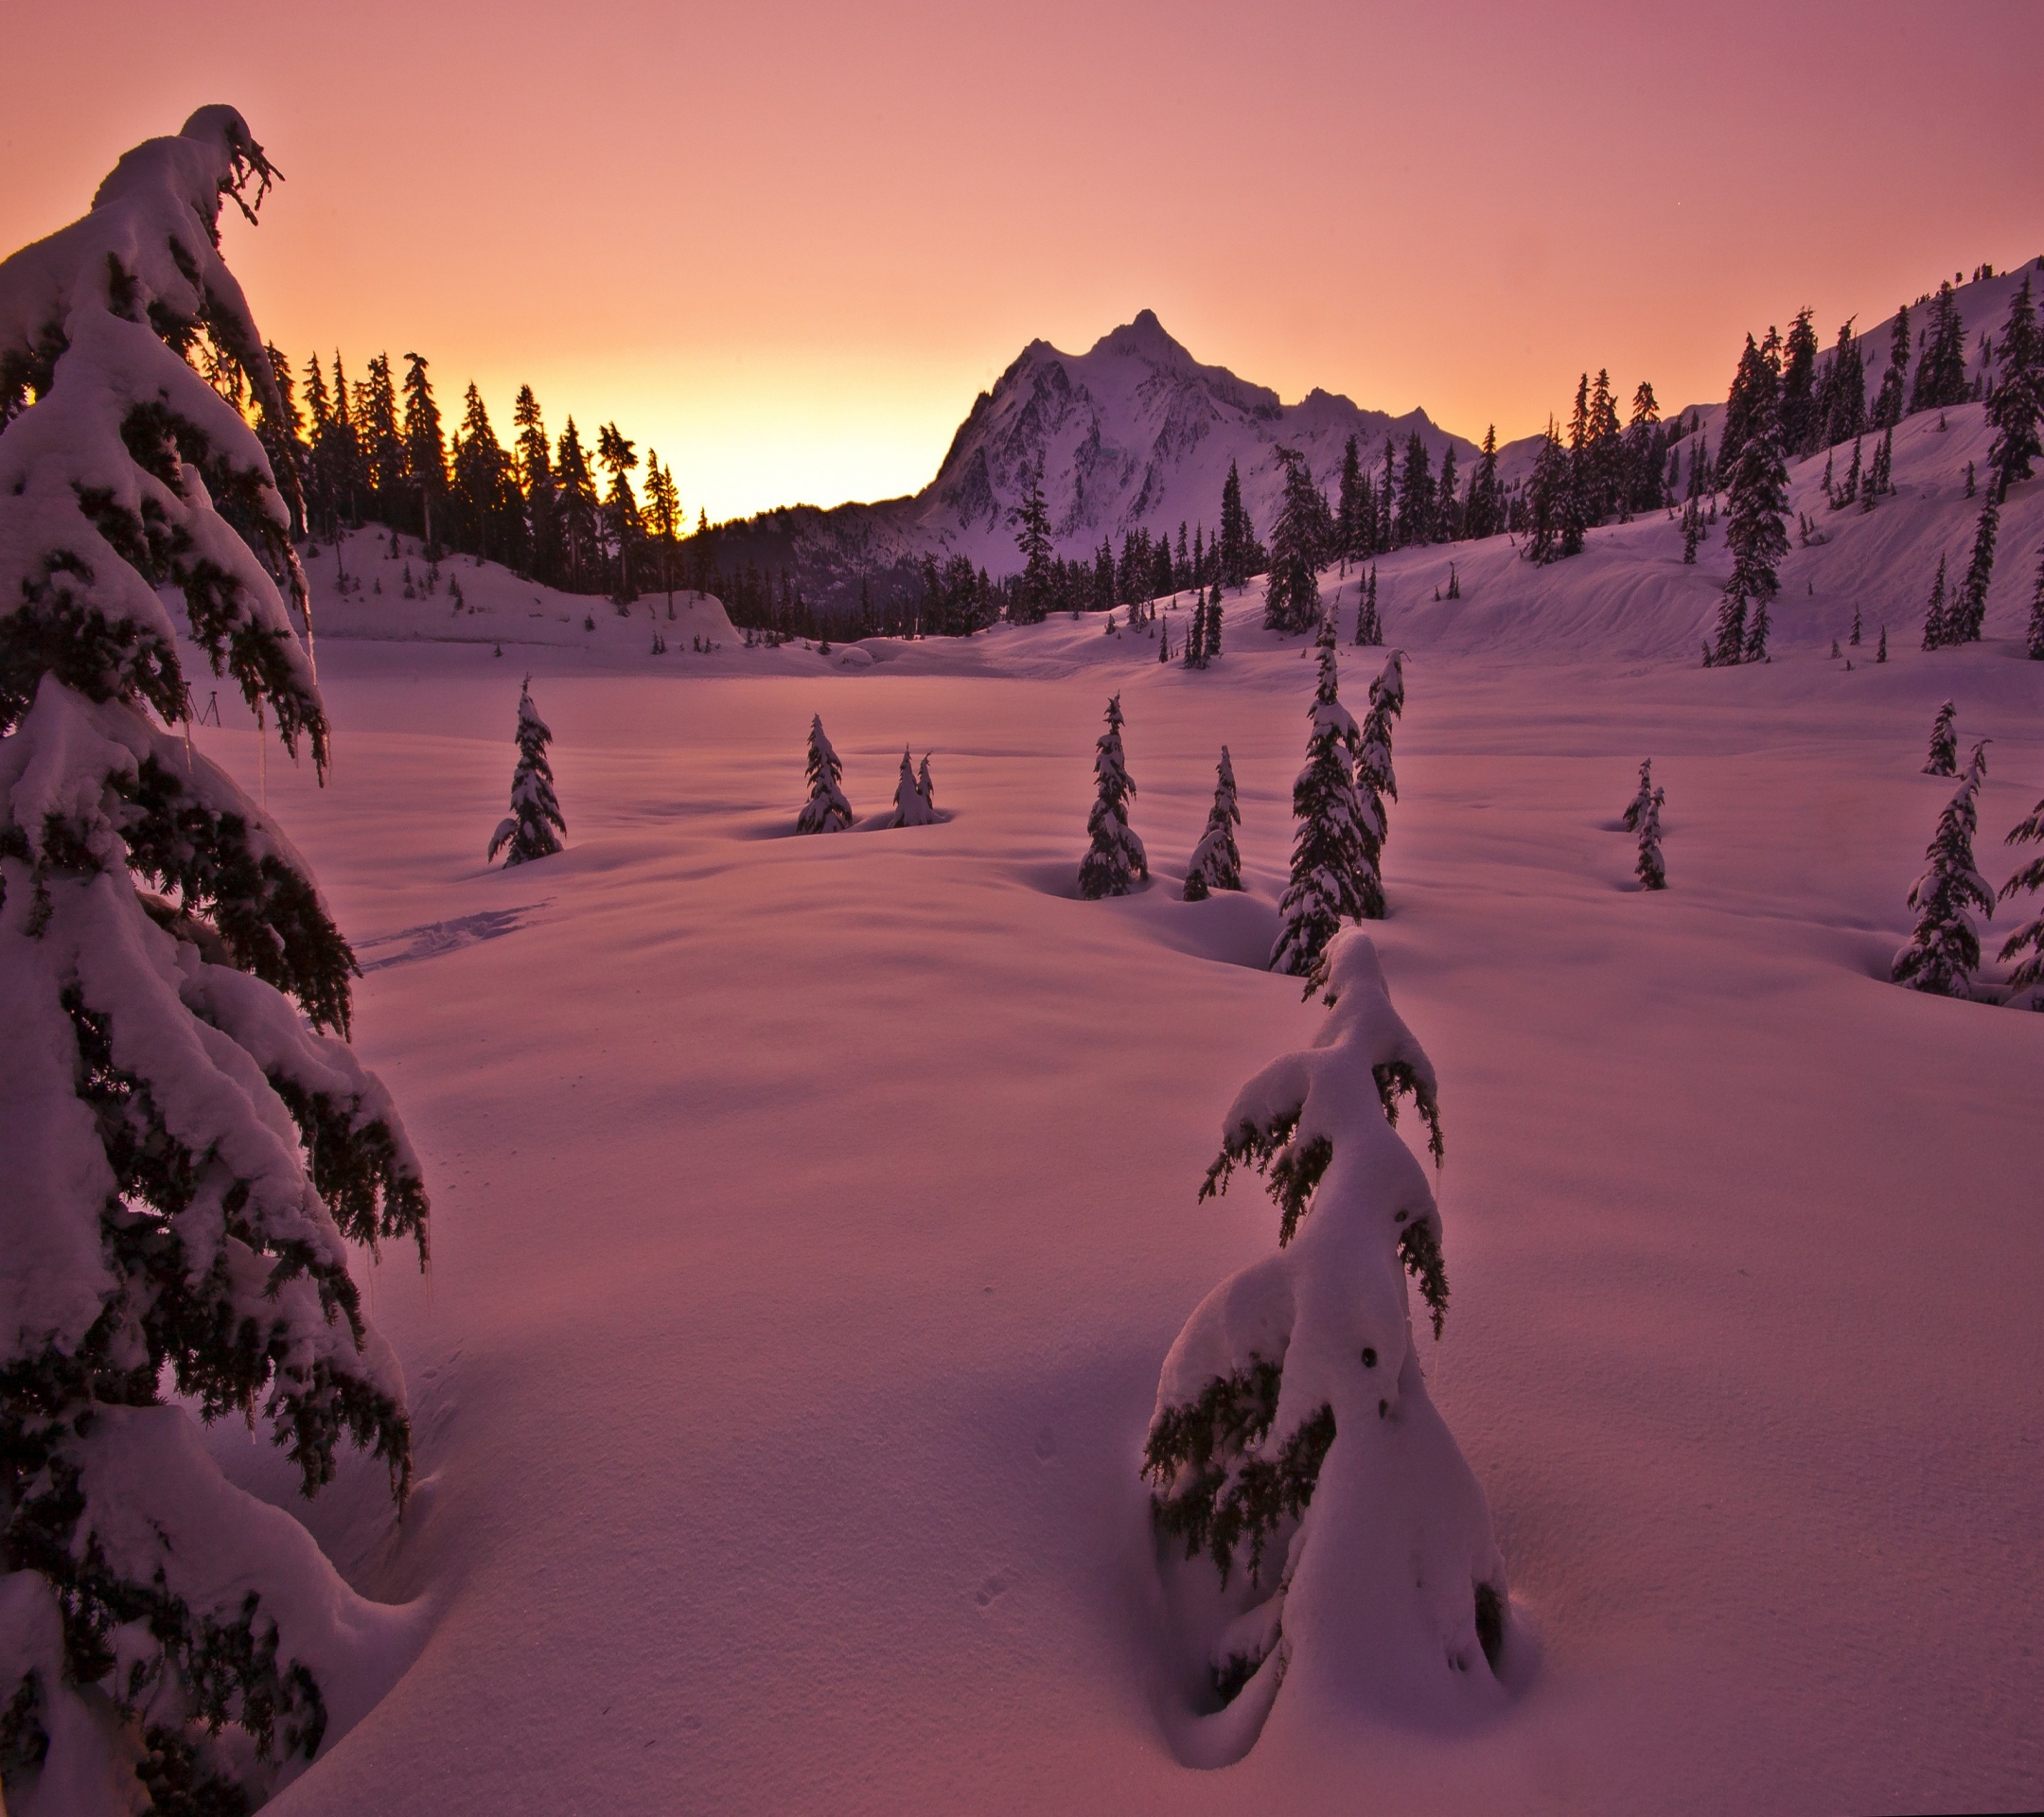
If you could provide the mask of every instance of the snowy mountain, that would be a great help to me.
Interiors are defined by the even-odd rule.
[[[714,531],[719,564],[729,573],[749,562],[792,573],[808,600],[826,605],[855,601],[863,577],[883,596],[924,554],[964,555],[997,576],[1018,566],[1010,511],[1037,472],[1050,508],[1056,553],[1084,557],[1138,527],[1174,536],[1179,525],[1216,527],[1222,487],[1231,461],[1239,465],[1245,503],[1260,535],[1275,519],[1283,476],[1278,448],[1297,450],[1331,494],[1348,435],[1356,435],[1367,459],[1381,463],[1387,435],[1401,447],[1417,429],[1436,464],[1450,445],[1466,471],[1475,445],[1436,427],[1421,409],[1395,417],[1316,388],[1295,405],[1220,366],[1202,364],[1146,309],[1077,356],[1034,340],[972,406],[929,485],[911,497],[874,504],[784,508]]]

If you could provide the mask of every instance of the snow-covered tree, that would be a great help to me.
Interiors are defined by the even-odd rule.
[[[1129,826],[1128,803],[1137,791],[1126,768],[1121,739],[1123,718],[1118,695],[1110,698],[1105,712],[1106,729],[1096,744],[1097,799],[1088,816],[1089,849],[1081,861],[1078,876],[1079,894],[1087,901],[1126,894],[1149,876],[1144,846]]]
[[[2008,979],[2012,1002],[2027,997],[2032,1008],[2044,1010],[2044,912],[2018,926],[2004,942],[2000,956],[2005,961],[2018,961]],[[1997,900],[2005,902],[2020,893],[2044,892],[2044,856],[2040,856],[2013,874],[2002,886]],[[2044,801],[2040,801],[2029,816],[2009,832],[2004,842],[2011,845],[2044,842]]]
[[[2010,309],[1998,348],[1999,377],[1987,395],[1986,419],[1996,431],[1988,458],[1992,480],[1989,495],[1997,502],[2004,501],[2010,485],[2032,477],[2033,462],[2044,454],[2044,440],[2040,440],[2039,424],[2044,415],[2044,338],[2040,338],[2032,301],[2031,281],[2027,273]]]
[[[1398,799],[1392,757],[1392,720],[1401,715],[1404,697],[1402,672],[1403,650],[1393,650],[1370,686],[1367,709],[1356,752],[1356,785],[1362,811],[1360,831],[1366,866],[1358,883],[1366,919],[1383,919],[1385,912],[1382,854],[1388,828],[1386,802]]]
[[[1378,609],[1377,573],[1373,563],[1366,580],[1359,580],[1358,594],[1358,613],[1354,644],[1359,646],[1382,645],[1383,639],[1382,624]]]
[[[1777,420],[1771,406],[1739,450],[1728,480],[1725,536],[1734,562],[1724,589],[1713,661],[1719,665],[1767,660],[1768,607],[1778,591],[1777,567],[1788,547],[1785,520],[1787,514],[1787,478]]]
[[[841,787],[842,764],[823,731],[819,715],[813,715],[805,768],[809,796],[797,820],[798,834],[823,834],[850,829],[854,816]]]
[[[1323,639],[1318,651],[1318,682],[1310,712],[1311,725],[1305,763],[1295,782],[1293,799],[1295,825],[1290,878],[1279,903],[1280,928],[1268,969],[1305,979],[1307,996],[1321,982],[1326,953],[1344,921],[1364,919],[1369,901],[1367,886],[1375,881],[1366,841],[1366,809],[1357,789],[1354,764],[1363,735],[1352,715],[1339,702],[1335,647]],[[1372,830],[1381,840],[1381,822]]]
[[[304,861],[275,826],[190,739],[177,629],[158,590],[181,592],[191,643],[324,778],[329,732],[311,666],[266,564],[215,506],[231,510],[303,605],[287,503],[257,433],[180,355],[239,371],[261,414],[282,413],[273,366],[218,240],[223,198],[253,215],[273,173],[238,113],[214,105],[121,158],[83,219],[0,263],[0,1752],[9,1803],[44,1811],[238,1811],[318,1752],[328,1721],[322,1683],[380,1640],[378,1611],[351,1594],[295,1519],[228,1485],[202,1444],[192,1417],[264,1417],[310,1495],[332,1478],[344,1439],[385,1460],[396,1497],[409,1483],[412,1440],[396,1359],[363,1321],[347,1244],[424,1239],[428,1208],[417,1162],[385,1090],[345,1046],[356,964]]]
[[[905,746],[894,799],[894,814],[889,825],[897,828],[935,824],[937,817],[919,786],[909,750]]]
[[[1392,1005],[1374,944],[1350,929],[1326,954],[1328,1018],[1311,1048],[1283,1055],[1250,1080],[1229,1109],[1201,1198],[1225,1190],[1238,1165],[1262,1173],[1279,1213],[1278,1252],[1224,1280],[1194,1310],[1164,1363],[1143,1459],[1158,1537],[1185,1560],[1166,1574],[1172,1590],[1206,1554],[1225,1592],[1218,1617],[1206,1585],[1188,1597],[1189,1619],[1206,1621],[1202,1662],[1225,1709],[1210,1719],[1227,1753],[1247,1752],[1277,1697],[1302,1699],[1309,1706],[1449,1715],[1501,1706],[1494,1674],[1508,1633],[1507,1577],[1482,1491],[1429,1398],[1413,1329],[1407,1277],[1416,1282],[1438,1336],[1448,1299],[1440,1215],[1422,1167],[1393,1128],[1400,1095],[1412,1097],[1437,1166],[1443,1151],[1435,1067]]]
[[[1647,800],[1637,819],[1636,827],[1638,841],[1636,874],[1644,890],[1658,891],[1666,888],[1665,864],[1661,848],[1661,813],[1665,792],[1657,786]]]
[[[2044,661],[2044,557],[2040,557],[2038,572],[2035,585],[2026,639],[2026,648],[2029,659]]]
[[[1642,761],[1639,770],[1638,786],[1622,818],[1622,825],[1628,832],[1636,832],[1643,816],[1651,803],[1653,797],[1653,785],[1651,780],[1651,759]]]
[[[518,710],[516,742],[520,753],[511,786],[509,814],[497,825],[485,856],[492,862],[502,850],[506,868],[553,855],[562,850],[565,822],[554,792],[553,774],[546,752],[552,737],[551,730],[539,717],[530,695],[530,675],[523,681]]]
[[[935,818],[934,789],[931,774],[929,754],[925,753],[920,762],[917,780],[918,792],[922,797],[925,807]]]
[[[1242,891],[1241,861],[1233,829],[1241,823],[1236,781],[1227,746],[1222,746],[1214,798],[1205,830],[1189,861],[1183,894],[1186,901],[1206,900],[1213,891]]]
[[[1896,953],[1892,968],[1893,980],[1924,993],[1963,998],[1970,997],[1972,976],[1980,964],[1980,943],[1971,909],[1991,920],[1996,897],[1976,869],[1971,843],[1977,825],[1977,796],[1986,772],[1985,740],[1976,743],[1960,786],[1941,814],[1933,838],[1926,851],[1927,867],[1912,887],[1907,899],[1919,917],[1910,941]]]
[[[1314,626],[1321,613],[1316,572],[1320,558],[1320,524],[1326,509],[1304,456],[1281,447],[1277,451],[1285,467],[1285,481],[1278,515],[1272,531],[1264,621],[1266,628],[1285,633],[1302,632]]]
[[[1976,538],[1966,574],[1952,597],[1947,615],[1946,641],[1953,644],[1979,641],[1982,635],[1988,590],[1992,575],[2000,510],[1994,487],[1990,487],[1983,501],[1977,523]]]
[[[1956,717],[1955,701],[1947,699],[1939,708],[1933,722],[1927,759],[1920,772],[1928,775],[1947,777],[1957,775],[1955,721]]]

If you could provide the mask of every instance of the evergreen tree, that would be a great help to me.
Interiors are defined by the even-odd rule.
[[[1982,637],[1987,592],[1992,574],[1999,521],[1999,507],[1995,489],[1991,485],[1982,504],[1969,568],[1952,604],[1950,643],[1978,641]]]
[[[532,574],[543,582],[555,585],[564,578],[562,542],[551,450],[540,408],[530,385],[520,385],[514,407],[516,473],[524,503],[527,530],[526,546]]]
[[[633,441],[624,437],[613,421],[599,427],[598,462],[610,474],[610,484],[603,502],[603,524],[609,537],[616,562],[617,586],[613,599],[622,606],[637,598],[630,564],[630,554],[641,533],[641,517],[628,476],[640,464]]]
[[[2003,961],[2018,961],[2008,979],[2011,1002],[2028,995],[2031,1008],[2044,1010],[2044,914],[2038,914],[2016,928],[2004,943],[1999,955]],[[2038,856],[2012,875],[1999,891],[1998,900],[2006,902],[2019,893],[2044,891],[2044,856]],[[2003,841],[2011,845],[2044,841],[2044,801],[2040,801],[2027,819],[2012,829]]]
[[[406,512],[409,473],[404,442],[398,424],[396,393],[386,354],[379,354],[367,361],[366,379],[356,387],[355,411],[370,490],[375,496],[377,515],[386,521],[398,521]]]
[[[1566,546],[1571,521],[1571,496],[1575,490],[1569,455],[1563,449],[1555,424],[1550,420],[1531,475],[1527,495],[1528,514],[1526,557],[1537,563],[1545,564],[1571,553]],[[1576,532],[1579,548],[1579,526]]]
[[[1866,423],[1865,375],[1862,357],[1850,317],[1840,328],[1831,360],[1826,365],[1816,406],[1824,445],[1834,447],[1860,436]]]
[[[1024,624],[1041,623],[1048,616],[1051,593],[1051,566],[1052,545],[1048,509],[1042,488],[1040,467],[1030,471],[1026,490],[1008,515],[1015,528],[1017,548],[1024,561],[1021,582],[1010,618]]]
[[[1903,415],[1905,387],[1912,352],[1909,307],[1903,304],[1898,309],[1892,333],[1889,359],[1873,409],[1870,427],[1892,431]]]
[[[1432,516],[1434,539],[1437,541],[1454,541],[1461,533],[1461,509],[1457,494],[1457,478],[1454,446],[1450,444],[1444,447]]]
[[[1719,474],[1733,473],[1747,442],[1759,432],[1763,424],[1773,424],[1778,439],[1781,373],[1777,337],[1771,327],[1765,343],[1756,344],[1750,332],[1735,376],[1719,434],[1718,461]]]
[[[1205,660],[1208,662],[1222,653],[1223,622],[1223,609],[1220,584],[1217,580],[1213,586],[1208,604],[1205,645]]]
[[[936,823],[936,818],[930,804],[924,797],[918,784],[909,750],[905,746],[894,798],[894,815],[889,825],[895,828],[911,827]]]
[[[926,808],[935,816],[934,789],[931,775],[929,753],[925,753],[918,767],[917,787]]]
[[[2044,558],[2040,558],[2039,569],[2034,591],[2026,642],[2027,654],[2033,660],[2044,661]]]
[[[1436,492],[1428,451],[1418,429],[1408,436],[1398,493],[1395,521],[1395,540],[1400,547],[1433,539]]]
[[[1276,451],[1285,469],[1284,490],[1278,515],[1273,529],[1264,619],[1265,628],[1288,634],[1311,629],[1321,613],[1316,572],[1321,555],[1317,538],[1320,499],[1303,456],[1280,446]]]
[[[1810,309],[1805,308],[1797,312],[1785,342],[1779,401],[1780,432],[1785,452],[1792,459],[1813,451],[1818,445],[1824,425],[1817,415],[1815,384],[1818,344]]]
[[[1885,628],[1884,624],[1879,634],[1877,652],[1876,660],[1877,663],[1885,663],[1888,660]]]
[[[1643,889],[1649,891],[1663,890],[1666,887],[1665,864],[1661,848],[1661,810],[1665,797],[1663,789],[1656,787],[1645,803],[1637,821],[1638,849],[1636,873]]]
[[[1927,760],[1921,773],[1933,776],[1947,777],[1957,775],[1955,721],[1956,710],[1954,701],[1947,699],[1941,706],[1934,719]]]
[[[1375,515],[1367,498],[1357,436],[1351,432],[1345,443],[1337,498],[1337,552],[1344,559],[1356,560],[1367,553],[1373,525],[1366,520]]]
[[[553,733],[539,717],[529,692],[530,675],[525,678],[519,704],[516,740],[520,754],[511,787],[510,813],[500,822],[489,843],[485,858],[492,862],[502,849],[506,868],[553,855],[562,850],[565,825],[553,787],[553,772],[546,753]]]
[[[600,583],[600,554],[597,544],[599,504],[592,475],[573,420],[571,415],[557,446],[556,486],[557,514],[570,591],[579,591]]]
[[[841,787],[842,764],[822,729],[819,715],[813,715],[805,766],[805,778],[810,793],[798,817],[796,831],[800,834],[822,834],[849,830],[855,818]]]
[[[1665,475],[1663,458],[1664,443],[1657,402],[1651,384],[1643,379],[1635,389],[1622,450],[1621,503],[1626,514],[1661,509],[1668,498],[1672,484]]]
[[[1255,541],[1252,521],[1242,503],[1241,483],[1237,464],[1231,459],[1229,471],[1223,487],[1219,537],[1221,578],[1225,585],[1239,589],[1245,584],[1251,571],[1250,562]]]
[[[1862,510],[1872,510],[1877,497],[1894,490],[1892,477],[1894,425],[1886,427],[1870,467],[1868,477],[1861,490]]]
[[[1497,454],[1494,424],[1487,430],[1476,467],[1472,471],[1464,519],[1464,533],[1470,539],[1479,539],[1497,534],[1503,527],[1503,512],[1497,474]]]
[[[1918,912],[1913,935],[1896,954],[1892,968],[1893,980],[1923,993],[1963,998],[1972,996],[1972,976],[1980,964],[1980,944],[1972,908],[1991,919],[1996,897],[1976,870],[1970,842],[1977,828],[1977,796],[1986,769],[1985,740],[1976,744],[1961,785],[1941,815],[1933,838],[1926,851],[1927,868],[1909,891],[1908,905]]]
[[[1293,799],[1295,826],[1289,881],[1279,903],[1280,928],[1268,969],[1305,979],[1307,996],[1324,980],[1327,949],[1344,922],[1364,919],[1370,902],[1365,880],[1375,881],[1364,838],[1365,809],[1355,783],[1354,761],[1361,745],[1361,729],[1339,701],[1336,656],[1332,641],[1323,638],[1318,646],[1318,682],[1310,713],[1312,724],[1304,766],[1295,781]],[[1381,841],[1382,822],[1373,830]]]
[[[1997,503],[2005,500],[2010,485],[2031,478],[2034,461],[2044,453],[2044,443],[2040,443],[2039,423],[2044,415],[2044,348],[2032,302],[2030,278],[2027,274],[2012,303],[1999,347],[2000,376],[1988,395],[1986,419],[1996,432],[1988,458],[1992,480],[1989,496]]]
[[[1651,780],[1651,759],[1642,761],[1639,770],[1639,781],[1635,795],[1624,812],[1621,824],[1627,832],[1636,832],[1653,798],[1653,785]]]
[[[1767,609],[1778,591],[1777,565],[1789,547],[1784,522],[1787,513],[1787,473],[1781,451],[1778,425],[1771,412],[1755,420],[1733,467],[1727,490],[1726,538],[1733,556],[1733,568],[1725,587],[1715,656],[1717,663],[1766,660]],[[1753,624],[1748,623],[1748,602],[1755,608]]]
[[[85,217],[0,263],[0,1748],[6,1801],[16,1808],[245,1812],[286,1768],[319,1753],[328,1720],[320,1670],[379,1667],[361,1650],[378,1624],[291,1514],[228,1484],[190,1424],[229,1415],[267,1421],[308,1497],[332,1480],[344,1440],[383,1458],[400,1504],[410,1482],[411,1436],[396,1358],[365,1324],[345,1245],[425,1240],[428,1206],[415,1157],[386,1091],[346,1047],[356,962],[302,860],[271,818],[174,728],[188,711],[181,635],[323,779],[331,756],[323,700],[273,573],[304,604],[287,505],[256,433],[182,358],[198,334],[239,368],[258,414],[282,420],[275,372],[218,239],[224,199],[253,217],[274,173],[236,110],[212,105],[124,156]],[[185,623],[175,626],[159,589],[182,593]]]
[[[1368,706],[1355,751],[1357,794],[1361,804],[1359,836],[1366,864],[1358,882],[1364,919],[1383,919],[1386,910],[1382,879],[1382,854],[1388,828],[1386,802],[1398,799],[1392,757],[1392,720],[1401,715],[1403,703],[1402,651],[1392,651],[1369,688]]]
[[[1261,1173],[1279,1213],[1278,1251],[1219,1284],[1192,1314],[1166,1359],[1142,1460],[1157,1535],[1212,1561],[1225,1587],[1239,1567],[1249,1587],[1223,1600],[1206,1584],[1173,1621],[1208,1625],[1211,1694],[1242,1705],[1235,1732],[1250,1738],[1277,1698],[1313,1713],[1377,1699],[1410,1720],[1414,1685],[1433,1683],[1459,1728],[1495,1702],[1486,1675],[1500,1660],[1509,1615],[1504,1570],[1481,1491],[1429,1399],[1413,1332],[1405,1278],[1414,1280],[1438,1337],[1448,1297],[1438,1210],[1421,1166],[1393,1128],[1400,1096],[1410,1094],[1437,1166],[1442,1151],[1436,1071],[1392,1006],[1375,946],[1361,932],[1346,933],[1326,955],[1328,1018],[1310,1047],[1282,1056],[1247,1083],[1225,1117],[1222,1147],[1200,1195],[1225,1191],[1237,1166]]]
[[[1929,651],[1954,642],[1946,596],[1946,558],[1941,555],[1927,609],[1922,647]]]
[[[1183,894],[1186,901],[1206,900],[1213,891],[1242,891],[1241,861],[1233,829],[1241,823],[1236,782],[1227,747],[1222,746],[1214,798],[1206,827],[1189,864]]]
[[[1079,866],[1078,884],[1080,897],[1091,901],[1130,893],[1137,881],[1146,881],[1149,875],[1144,845],[1129,826],[1128,803],[1137,791],[1126,768],[1121,739],[1122,715],[1118,694],[1110,698],[1105,714],[1107,729],[1096,745],[1097,798],[1088,819],[1089,849]]]
[[[1967,400],[1970,390],[1965,369],[1965,333],[1955,294],[1949,281],[1942,282],[1932,303],[1923,356],[1918,362],[1909,407],[1911,413],[1930,409],[1947,409]]]
[[[662,467],[656,450],[649,449],[646,492],[645,520],[655,540],[669,619],[673,619],[674,560],[679,529],[685,522],[671,468]]]
[[[478,388],[471,382],[466,390],[464,426],[453,446],[451,499],[460,546],[485,557],[516,566],[522,552],[523,508],[510,460],[496,437]]]
[[[428,376],[429,362],[414,352],[406,354],[407,369],[403,381],[405,462],[408,477],[416,493],[419,509],[418,520],[428,560],[435,559],[440,547],[433,520],[448,487],[448,468],[442,421]]]

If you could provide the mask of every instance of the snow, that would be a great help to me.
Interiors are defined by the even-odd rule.
[[[328,787],[273,760],[268,792],[360,950],[393,954],[357,987],[356,1049],[402,1109],[434,1193],[434,1271],[361,1263],[369,1313],[405,1369],[422,1480],[398,1528],[368,1462],[305,1506],[278,1457],[227,1425],[205,1435],[240,1484],[302,1514],[354,1588],[428,1623],[411,1669],[275,1805],[280,1812],[1146,1810],[1564,1808],[1682,1811],[2024,1808],[2044,1799],[2036,1531],[2044,1385],[2035,1093],[2044,1015],[1898,990],[1886,975],[1949,782],[1921,776],[1923,729],[1945,697],[1992,750],[1975,856],[1992,885],[2028,855],[2000,838],[2044,792],[2044,664],[2020,661],[2044,480],[2011,493],[1984,644],[1922,654],[1915,635],[1936,555],[1970,540],[1963,466],[1985,446],[1975,405],[1897,430],[1894,499],[1818,519],[1830,541],[1786,556],[1770,665],[1701,669],[1727,556],[1717,532],[1689,569],[1665,519],[1593,532],[1583,557],[1534,571],[1502,540],[1383,557],[1385,629],[1406,652],[1386,921],[1370,926],[1395,1002],[1440,1076],[1448,1323],[1411,1355],[1489,1507],[1532,1665],[1484,1715],[1448,1726],[1361,1698],[1276,1713],[1240,1765],[1199,1772],[1176,1749],[1174,1634],[1137,1471],[1163,1358],[1213,1283],[1272,1256],[1273,1210],[1255,1191],[1194,1202],[1240,1083],[1313,1038],[1327,1012],[1267,971],[1313,664],[1231,595],[1227,652],[1205,672],[1157,664],[1154,641],[1085,621],[843,649],[646,653],[647,621],[525,619],[498,658],[441,599],[316,601],[336,761]],[[484,867],[520,677],[533,669],[573,848],[507,873]],[[1119,689],[1152,886],[1102,904],[1074,900],[1101,697]],[[1243,893],[1178,901],[1225,741],[1241,785]],[[795,839],[806,728],[822,713],[869,837]],[[1617,816],[1647,751],[1667,794],[1668,891],[1642,893]],[[877,827],[906,744],[943,752],[947,821],[910,832]],[[256,789],[254,734],[231,700],[193,738]],[[1809,509],[1821,460],[1791,468],[1791,505]],[[1866,644],[1828,658],[1858,604]],[[1465,596],[1433,602],[1453,555]]]

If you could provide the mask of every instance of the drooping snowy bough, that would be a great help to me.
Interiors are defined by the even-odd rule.
[[[1482,1491],[1428,1396],[1413,1337],[1406,1276],[1417,1281],[1438,1335],[1448,1298],[1439,1215],[1423,1169],[1393,1128],[1400,1095],[1413,1098],[1437,1163],[1442,1151],[1435,1068],[1392,1006],[1373,942],[1351,929],[1328,949],[1327,1021],[1311,1049],[1282,1056],[1249,1082],[1226,1115],[1223,1146],[1200,1195],[1223,1191],[1239,1164],[1262,1172],[1279,1210],[1278,1253],[1225,1280],[1196,1309],[1166,1358],[1143,1461],[1176,1620],[1201,1646],[1187,1703],[1210,1714],[1198,1750],[1211,1765],[1245,1753],[1274,1709],[1295,1712],[1304,1729],[1358,1709],[1431,1719],[1491,1706],[1508,1615],[1505,1573]]]
[[[182,591],[192,637],[295,753],[301,739],[323,772],[328,731],[310,666],[270,571],[215,506],[227,502],[302,597],[285,503],[257,433],[181,357],[200,334],[239,366],[261,409],[282,413],[270,361],[217,243],[220,206],[273,175],[238,113],[214,106],[123,157],[83,220],[0,263],[0,1754],[8,1809],[22,1812],[238,1809],[317,1754],[330,1720],[323,1686],[343,1672],[358,1703],[364,1652],[387,1649],[395,1616],[355,1597],[296,1521],[225,1483],[172,1389],[203,1418],[261,1412],[310,1493],[331,1479],[344,1439],[382,1457],[400,1499],[411,1476],[410,1431],[396,1360],[363,1322],[346,1244],[411,1238],[424,1261],[427,1204],[417,1162],[384,1090],[345,1047],[355,962],[300,856],[229,778],[173,731],[187,699],[172,622],[156,590]]]

